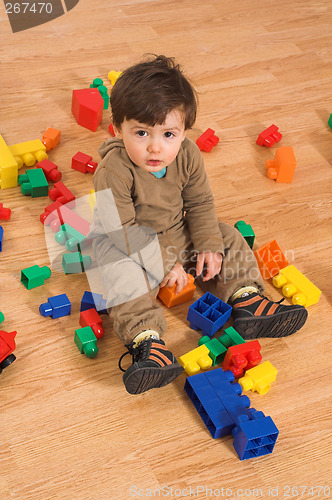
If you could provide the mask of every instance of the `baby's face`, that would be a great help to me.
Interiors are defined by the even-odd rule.
[[[133,119],[124,121],[119,129],[114,128],[116,137],[123,140],[127,153],[134,164],[149,172],[158,172],[171,163],[176,157],[179,151],[181,144],[185,137],[185,133],[183,115],[177,108],[167,115],[165,122],[161,125],[150,126],[140,123]]]

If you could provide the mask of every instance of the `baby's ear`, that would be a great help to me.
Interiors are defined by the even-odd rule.
[[[121,127],[119,128],[114,125],[113,124],[114,133],[116,138],[120,139],[124,138],[122,136]]]

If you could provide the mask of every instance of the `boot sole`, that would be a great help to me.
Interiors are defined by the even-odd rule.
[[[123,379],[127,392],[131,394],[139,394],[147,391],[153,388],[157,388],[162,387],[170,383],[182,373],[184,369],[179,363],[174,364],[163,367],[165,368],[158,367],[154,368],[154,367],[137,368],[132,371],[127,370],[123,376]]]
[[[286,310],[270,316],[258,317],[253,316],[248,318],[241,318],[235,319],[233,325],[236,331],[245,339],[254,339],[263,337],[274,338],[278,338],[291,335],[300,329],[304,324],[308,315],[308,311],[304,308],[288,311]]]

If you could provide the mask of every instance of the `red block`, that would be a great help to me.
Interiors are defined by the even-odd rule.
[[[247,370],[259,364],[262,359],[260,352],[261,347],[259,342],[256,340],[229,347],[227,351],[226,355],[222,363],[222,369],[232,371],[235,377],[238,378],[243,376],[245,370]]]
[[[94,173],[99,163],[92,161],[92,157],[81,152],[79,152],[74,155],[72,159],[72,163],[71,167],[74,169],[79,171],[85,174],[85,173],[89,172]]]
[[[75,200],[75,197],[71,192],[61,181],[54,183],[54,188],[49,191],[49,196],[51,200],[56,201],[64,205]]]
[[[272,125],[259,134],[258,139],[257,137],[256,143],[260,146],[272,147],[275,143],[280,141],[282,137],[282,134],[278,132],[278,127],[273,124]]]
[[[4,204],[0,203],[0,219],[3,220],[9,220],[11,216],[11,209],[3,207],[3,205]]]
[[[66,223],[86,237],[90,231],[90,223],[69,208],[68,209],[68,205],[63,205],[57,201],[46,207],[45,212],[40,216],[41,222],[47,225],[50,225],[51,229],[55,232],[59,231],[61,225]]]
[[[78,124],[95,132],[102,120],[103,115],[104,101],[98,89],[95,88],[75,90],[74,89],[72,97],[72,112]]]
[[[0,332],[0,363],[11,354],[14,350],[16,346],[15,341],[14,339],[17,333],[16,331],[11,332],[1,331]]]
[[[40,220],[43,224],[50,225],[51,225],[52,228],[52,223],[55,221],[59,220],[59,214],[58,209],[63,205],[57,201],[56,201],[51,204],[45,208],[45,212],[44,213],[40,215]],[[60,223],[63,224],[63,222]]]
[[[79,324],[83,327],[90,326],[92,329],[95,335],[98,340],[102,338],[104,335],[104,330],[102,326],[102,319],[99,315],[95,308],[92,308],[92,309],[81,311],[80,314]]]
[[[43,171],[47,180],[49,181],[56,182],[60,181],[62,174],[58,169],[57,165],[47,159],[45,159],[40,162],[37,163],[37,168],[42,168]]]
[[[215,136],[215,131],[209,128],[196,140],[197,147],[198,146],[201,151],[209,152],[211,151],[213,147],[217,145],[219,141],[219,137]]]

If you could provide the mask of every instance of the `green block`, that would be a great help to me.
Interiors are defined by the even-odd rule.
[[[1,311],[0,314],[0,323],[4,321],[5,317],[4,319],[4,315]]]
[[[97,339],[91,327],[87,325],[87,327],[76,329],[75,332],[74,340],[80,352],[85,354],[88,358],[94,358],[98,354]]]
[[[332,130],[332,114],[331,112],[328,122],[328,124]]]
[[[79,252],[75,252],[68,254],[63,254],[62,259],[62,266],[64,270],[65,274],[72,274],[84,272],[88,268],[91,266],[91,258],[87,255],[83,255]]]
[[[90,84],[90,88],[96,88],[102,85],[103,85],[103,80],[100,78],[96,78],[94,79],[92,84]]]
[[[255,238],[255,234],[251,226],[252,225],[247,224],[243,221],[237,221],[234,226],[242,235],[250,247],[251,249],[253,246]]]
[[[75,251],[79,251],[85,248],[86,244],[86,237],[81,233],[75,229],[70,226],[70,225],[66,223],[60,226],[60,230],[55,234],[55,240],[60,244],[65,244],[67,250],[72,252]]]
[[[25,174],[18,175],[18,182],[21,186],[21,190],[24,195],[31,195],[31,197],[37,197],[48,196],[48,183],[44,173],[41,168],[27,170]]]
[[[210,350],[209,355],[211,358],[213,362],[213,367],[217,364],[219,364],[223,361],[227,351],[227,349],[222,343],[221,344],[217,338],[212,338],[212,339],[208,336],[202,336],[199,341],[198,344],[199,346],[203,344],[207,345],[205,346]]]
[[[26,288],[31,289],[43,285],[45,280],[51,276],[51,269],[46,266],[41,267],[37,265],[35,265],[28,268],[21,270],[21,281]]]
[[[244,339],[242,337],[233,327],[230,327],[224,330],[224,334],[219,337],[218,340],[220,342],[228,349],[230,347],[234,345],[237,345],[245,343]]]

